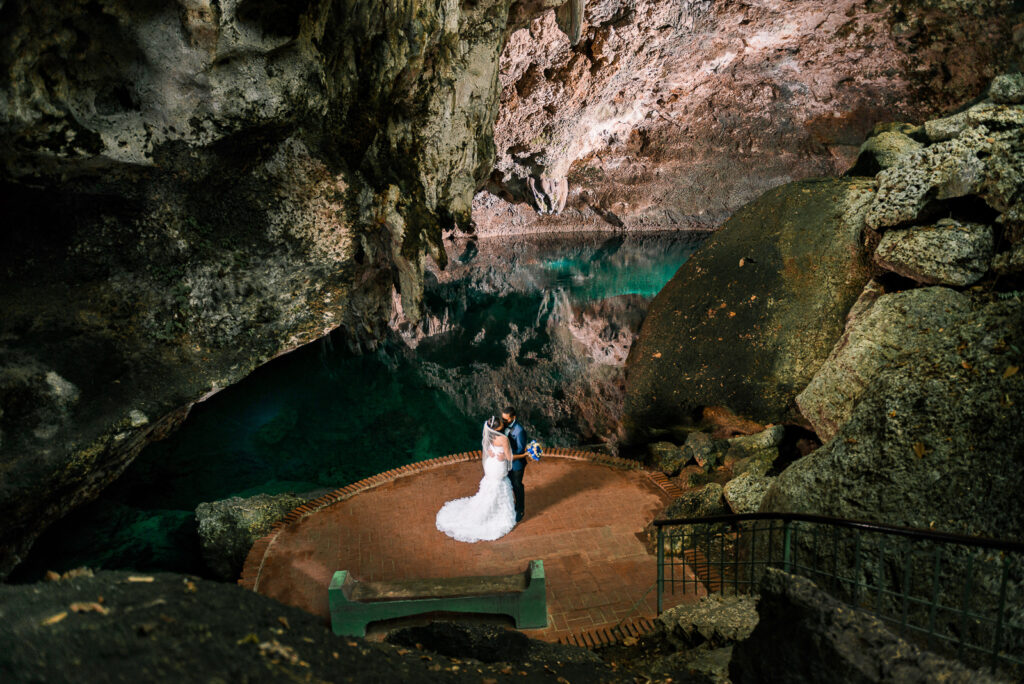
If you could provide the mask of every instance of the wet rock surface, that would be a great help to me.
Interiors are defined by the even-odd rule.
[[[651,428],[693,421],[703,407],[724,405],[745,417],[778,423],[800,419],[793,400],[822,364],[842,332],[843,318],[870,277],[860,246],[863,216],[874,197],[874,182],[865,178],[797,182],[772,191],[739,211],[684,265],[653,302],[627,363],[626,427],[639,439]]]
[[[758,621],[749,638],[734,646],[728,675],[737,684],[752,682],[822,682],[827,681],[860,682],[1000,682],[984,672],[969,669],[961,664],[924,651],[892,634],[880,620],[841,604],[821,590],[810,580],[769,569],[757,606]]]
[[[1009,0],[986,0],[979,2],[901,0],[888,3],[810,0],[758,2],[660,2],[656,0],[602,0],[581,4],[580,41],[570,41],[554,11],[539,17],[512,35],[502,56],[500,109],[496,123],[496,168],[487,186],[474,200],[474,218],[481,233],[517,233],[549,230],[642,229],[715,225],[771,187],[796,179],[842,173],[852,165],[865,138],[878,121],[923,121],[983,96],[994,74],[1019,68],[1021,10]]]
[[[616,672],[583,649],[539,643],[501,630],[477,626],[459,629],[477,649],[451,656],[335,635],[319,618],[233,585],[168,573],[145,575],[104,571],[93,576],[31,585],[0,585],[0,638],[19,647],[0,653],[0,672],[6,681],[154,681],[159,682],[207,680],[238,681],[407,681],[539,681],[561,676],[573,681],[619,682],[634,681],[631,674]],[[513,655],[503,644],[512,639],[528,657],[507,662],[474,660],[475,655],[492,654]]]
[[[255,541],[269,532],[272,525],[304,502],[305,498],[291,494],[270,495],[261,494],[251,497],[233,497],[219,501],[200,504],[196,509],[199,536],[205,562],[211,571],[219,578],[230,581],[236,580],[240,574],[247,554]]]

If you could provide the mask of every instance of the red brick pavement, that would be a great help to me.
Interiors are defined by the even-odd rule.
[[[572,640],[569,635],[605,634],[621,623],[647,624],[656,613],[656,562],[642,541],[644,527],[667,505],[670,495],[646,470],[628,470],[581,459],[579,451],[574,459],[548,453],[541,463],[530,464],[525,475],[526,517],[509,535],[492,542],[468,544],[455,541],[434,529],[436,511],[449,499],[474,494],[483,472],[478,458],[421,469],[413,467],[370,479],[368,490],[355,487],[340,501],[308,505],[254,546],[247,561],[242,583],[265,595],[328,619],[327,587],[335,570],[347,569],[358,579],[378,581],[416,578],[509,574],[525,570],[529,559],[545,560],[549,621],[547,629],[525,631],[528,635],[547,640]],[[666,596],[666,606],[697,598],[697,594]]]

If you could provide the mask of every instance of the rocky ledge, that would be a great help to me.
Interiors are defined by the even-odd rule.
[[[353,347],[372,346],[384,335],[398,299],[407,318],[418,319],[424,259],[444,260],[441,230],[469,226],[472,195],[488,175],[493,159],[492,130],[498,95],[498,62],[507,34],[555,2],[308,2],[184,0],[159,6],[116,0],[37,3],[15,0],[1,4],[0,26],[0,202],[4,209],[0,273],[0,519],[0,578],[18,563],[41,530],[98,492],[121,473],[147,441],[159,438],[183,419],[191,404],[241,379],[261,363],[340,327]]]
[[[0,676],[7,682],[48,681],[106,682],[119,681],[179,682],[192,681],[339,681],[362,682],[552,681],[558,676],[570,681],[633,682],[633,675],[617,671],[584,649],[533,641],[520,634],[476,626],[460,629],[482,643],[481,654],[464,648],[448,656],[425,650],[414,641],[406,647],[335,636],[319,618],[236,586],[167,573],[147,575],[104,571],[93,576],[91,572],[35,585],[0,585],[0,638],[18,646],[0,653]]]

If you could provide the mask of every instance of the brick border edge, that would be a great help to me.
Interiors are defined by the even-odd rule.
[[[265,559],[277,538],[283,529],[327,507],[348,499],[358,494],[403,477],[445,466],[480,458],[483,453],[479,450],[454,454],[409,464],[380,473],[335,490],[298,506],[273,525],[267,534],[256,540],[247,555],[238,585],[257,592]],[[574,449],[551,448],[545,451],[544,458],[557,458],[585,461],[625,470],[644,470],[653,484],[673,499],[681,495],[683,491],[663,473],[646,469],[637,461]],[[611,628],[601,628],[562,637],[558,642],[589,648],[619,643],[630,637],[636,638],[653,630],[656,626],[650,618],[641,617],[628,620]]]

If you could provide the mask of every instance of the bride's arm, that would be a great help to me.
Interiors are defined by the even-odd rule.
[[[504,460],[505,460],[511,463],[513,459],[513,455],[510,447],[510,443],[508,437],[504,437],[501,441],[501,446],[503,447],[504,455]]]

